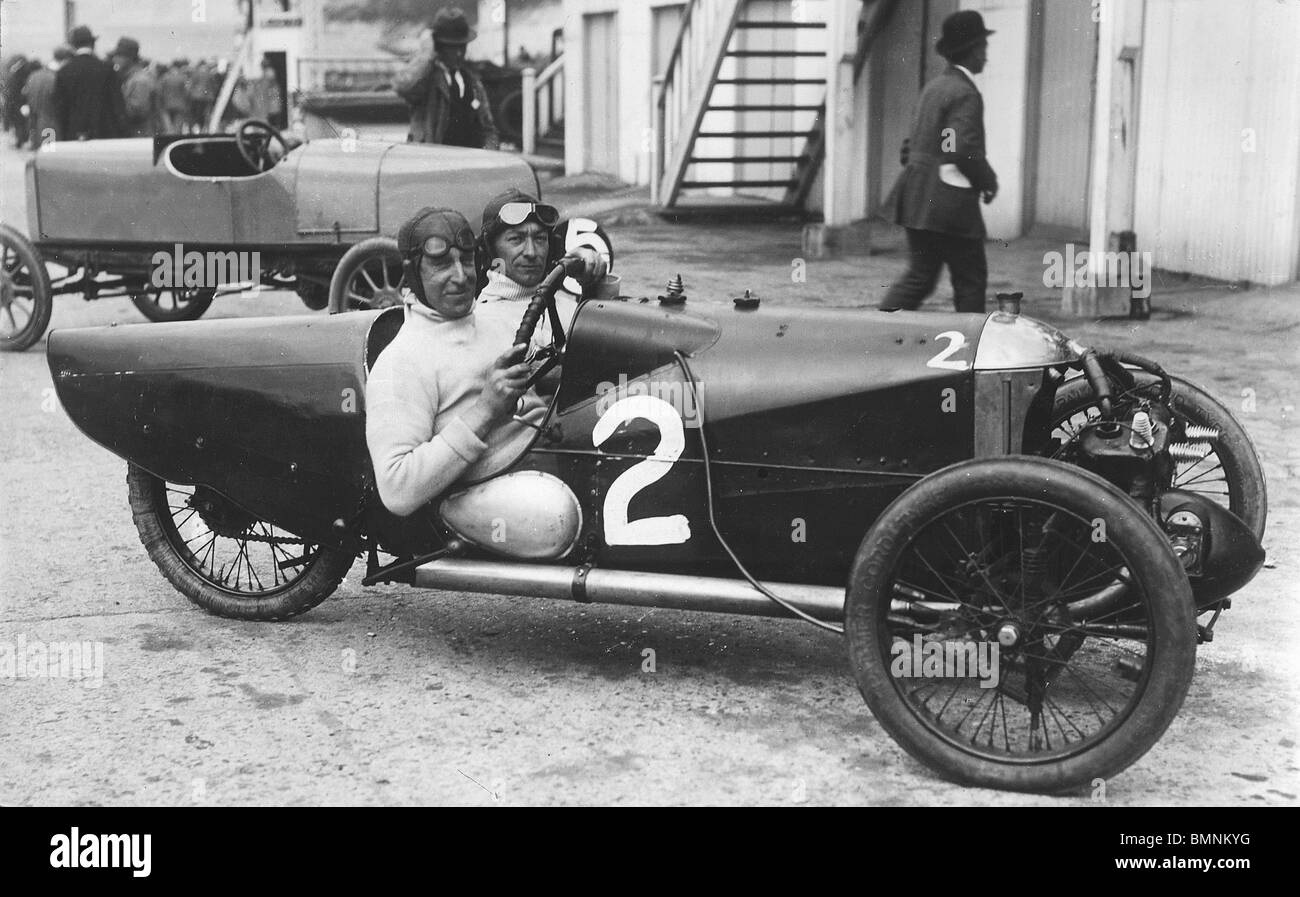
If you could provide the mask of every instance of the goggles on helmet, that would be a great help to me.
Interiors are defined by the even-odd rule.
[[[518,201],[505,203],[501,208],[497,216],[501,223],[507,226],[515,226],[523,223],[531,216],[536,218],[539,223],[546,227],[553,227],[559,220],[559,214],[556,208],[548,204]]]

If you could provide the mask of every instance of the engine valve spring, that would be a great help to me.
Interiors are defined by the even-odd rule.
[[[1038,577],[1046,573],[1049,560],[1049,551],[1040,548],[1026,547],[1023,552],[1023,567],[1026,578]]]
[[[1130,439],[1130,446],[1135,449],[1144,449],[1152,446],[1154,442],[1152,422],[1148,413],[1144,411],[1137,411],[1132,422],[1132,431]]]
[[[1203,444],[1176,443],[1169,446],[1169,454],[1172,459],[1178,462],[1197,462],[1207,457],[1212,452],[1212,448]]]
[[[1195,424],[1188,424],[1184,427],[1186,438],[1191,441],[1200,441],[1217,440],[1221,434],[1218,428]]]

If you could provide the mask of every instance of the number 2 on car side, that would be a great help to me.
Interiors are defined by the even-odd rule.
[[[630,467],[616,478],[607,491],[603,506],[604,538],[609,546],[648,546],[686,543],[691,537],[690,523],[684,515],[678,514],[629,520],[629,506],[635,494],[657,482],[667,475],[685,448],[684,426],[680,413],[667,402],[655,396],[639,395],[626,397],[614,403],[598,420],[592,432],[593,445],[598,448],[615,432],[620,424],[642,418],[654,424],[660,433],[660,439],[651,456]]]

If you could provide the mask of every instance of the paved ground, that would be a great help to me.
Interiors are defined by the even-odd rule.
[[[0,804],[538,803],[1091,804],[1089,799],[1030,798],[947,786],[903,754],[873,721],[852,684],[841,641],[798,623],[424,592],[402,587],[359,589],[359,566],[334,598],[293,624],[241,624],[206,616],[187,603],[158,576],[137,540],[127,507],[123,462],[82,438],[52,402],[43,343],[23,354],[0,356],[0,507],[0,642],[86,640],[105,643],[104,680],[98,689],[59,680],[0,680]],[[1244,591],[1198,655],[1196,678],[1179,719],[1146,758],[1107,785],[1107,804],[1296,804],[1300,793],[1297,710],[1300,693],[1300,564],[1293,549],[1300,526],[1300,471],[1295,386],[1300,290],[1244,291],[1168,278],[1158,285],[1152,321],[1066,322],[1079,340],[1137,349],[1206,386],[1235,408],[1258,443],[1270,482],[1269,567]],[[748,288],[769,302],[872,306],[902,265],[892,234],[878,234],[874,253],[830,261],[800,260],[799,229],[790,225],[636,224],[645,217],[625,210],[612,227],[626,293],[654,295],[673,272],[683,274],[692,303],[721,303]],[[1056,321],[1059,298],[1041,286],[1043,252],[1060,244],[1027,240],[989,248],[995,285],[1027,290],[1026,313]],[[142,320],[128,302],[57,299],[52,328]],[[304,313],[292,294],[218,300],[209,317]],[[0,218],[23,223],[18,157],[0,151]],[[568,204],[600,199],[577,188],[553,194]],[[656,651],[656,673],[642,673],[642,649]]]

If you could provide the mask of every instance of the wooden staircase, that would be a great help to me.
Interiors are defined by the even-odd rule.
[[[684,14],[679,35],[657,93],[655,199],[664,209],[780,214],[801,214],[824,157],[823,124],[826,89],[826,0],[691,0]]]

